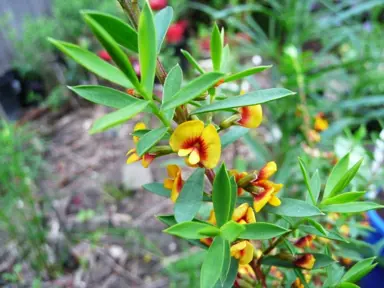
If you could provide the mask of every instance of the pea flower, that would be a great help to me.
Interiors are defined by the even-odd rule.
[[[314,127],[316,131],[321,132],[329,128],[329,124],[327,120],[324,116],[324,113],[318,113],[315,118],[315,122]]]
[[[283,186],[282,184],[277,184],[269,180],[268,180],[277,170],[277,166],[275,162],[271,161],[266,164],[260,171],[256,180],[252,181],[251,185],[263,188],[263,191],[259,192],[258,194],[254,194],[254,208],[257,213],[268,203],[273,206],[279,206],[281,203],[280,199],[275,195],[280,191]]]
[[[241,119],[237,122],[238,124],[247,128],[256,128],[261,124],[262,120],[262,116],[263,114],[261,105],[257,104],[259,105],[248,106],[239,108],[240,115]]]
[[[292,285],[292,287],[297,288],[303,288],[305,287],[303,283],[301,282],[300,278],[296,278],[296,279]],[[304,275],[304,276],[306,283],[309,283],[311,279],[311,275],[307,273],[303,273]]]
[[[239,265],[238,271],[235,282],[234,283],[234,287],[238,288],[247,287],[254,287],[256,283],[257,278],[255,273],[253,269],[249,264],[244,264],[246,265]]]
[[[235,209],[232,218],[232,220],[240,224],[245,224],[256,223],[256,220],[255,215],[253,210],[249,205],[248,203],[244,203]]]
[[[296,241],[294,245],[299,248],[309,247],[311,246],[313,241],[316,237],[313,235],[307,235],[303,237],[302,237]]]
[[[142,161],[142,165],[144,168],[148,168],[148,167],[152,162],[155,159],[156,155],[149,153],[147,153],[140,157],[136,152],[136,148],[132,148],[134,149],[130,149],[127,153],[126,156],[128,156],[126,163],[129,164],[133,163],[140,160]],[[135,131],[141,130],[145,130],[146,129],[146,125],[144,123],[140,122],[135,125],[134,130]],[[133,140],[135,144],[137,144],[139,140],[139,136],[133,136]]]
[[[189,164],[193,165],[200,164],[206,168],[213,168],[218,164],[221,154],[221,144],[219,135],[217,132],[215,127],[211,124],[205,127],[203,122],[199,120],[193,120],[182,123],[178,126],[173,133],[170,139],[170,145],[173,151],[177,152],[180,157],[187,157]]]
[[[314,256],[311,254],[301,254],[294,262],[294,264],[298,267],[305,269],[310,270],[312,269],[314,265],[316,260]]]
[[[182,178],[181,171],[180,167],[176,165],[168,165],[167,167],[167,171],[169,178],[164,179],[164,187],[171,190],[171,200],[175,203],[182,189],[184,182]]]
[[[247,172],[237,172],[239,171],[232,169],[234,170],[230,170],[229,173],[230,175],[235,177],[236,182],[238,183],[238,181],[248,175]],[[237,191],[237,195],[240,196],[244,193],[244,189],[242,187],[238,187]]]
[[[249,264],[253,258],[254,247],[253,246],[249,241],[241,241],[231,246],[230,251],[232,257],[239,260],[239,265]]]

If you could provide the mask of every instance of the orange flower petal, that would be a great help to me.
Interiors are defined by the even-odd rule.
[[[166,178],[164,181],[164,186],[166,189],[170,189],[170,191],[173,187],[174,180],[169,178]]]
[[[176,178],[178,174],[179,174],[181,170],[179,166],[172,164],[167,166],[167,170],[168,176],[172,178]]]
[[[144,154],[144,156],[142,158],[142,165],[144,168],[148,168],[151,163],[152,163],[156,156],[151,154]]]
[[[254,196],[254,201],[253,203],[255,211],[258,212],[269,202],[271,198],[274,191],[274,189],[270,182],[268,181],[262,180],[264,181],[257,181],[259,187],[260,185],[263,189],[264,187],[264,191]]]
[[[273,161],[269,162],[260,170],[260,171],[258,175],[257,181],[262,180],[269,179],[272,175],[276,173],[277,169],[277,166],[275,162]]]

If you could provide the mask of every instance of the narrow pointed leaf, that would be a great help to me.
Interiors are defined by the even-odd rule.
[[[320,195],[321,189],[321,181],[318,169],[317,168],[315,172],[312,176],[310,181],[310,185],[313,195],[315,202],[316,204],[318,200]]]
[[[210,46],[211,52],[212,63],[213,65],[214,71],[220,71],[222,56],[223,45],[222,44],[221,35],[218,26],[215,24],[212,31],[211,40],[211,48]]]
[[[346,243],[348,243],[348,241],[338,234],[332,231],[327,231],[327,234],[325,235],[316,228],[312,226],[306,225],[300,225],[299,228],[299,230],[305,233],[314,235],[329,239],[339,241]]]
[[[147,152],[162,139],[165,134],[167,133],[168,129],[167,127],[161,127],[157,129],[155,129],[147,133],[142,137],[140,139],[138,143],[137,144],[137,152],[138,156],[142,156],[143,155]]]
[[[214,226],[208,226],[198,231],[200,235],[205,236],[212,237],[216,236],[220,234],[220,229]],[[185,223],[187,222],[182,222]]]
[[[221,110],[225,110],[233,108],[248,106],[265,103],[271,101],[283,98],[289,96],[295,95],[295,93],[286,89],[280,88],[274,88],[268,89],[255,91],[244,95],[239,96],[231,97],[225,100],[215,102],[215,103],[202,107],[192,111],[192,114],[197,114],[204,113]]]
[[[324,215],[317,207],[310,204],[304,201],[290,198],[282,198],[281,201],[281,205],[277,207],[270,207],[272,206],[267,207],[267,211],[271,213],[283,216],[294,217],[309,217],[313,216]]]
[[[143,188],[148,191],[155,194],[168,198],[170,197],[170,190],[165,188],[163,183],[158,183],[154,182],[156,183],[151,183],[143,185]]]
[[[217,223],[218,227],[220,227],[226,223],[230,219],[232,215],[229,215],[231,210],[232,199],[230,178],[229,177],[226,168],[223,163],[220,168],[215,177],[213,185],[212,199]]]
[[[219,279],[214,287],[215,288],[232,288],[234,283],[236,279],[238,268],[239,265],[237,260],[235,258],[231,257],[230,258],[230,264],[226,279],[224,281],[220,280]]]
[[[90,17],[106,30],[111,37],[120,45],[129,50],[133,52],[138,53],[138,36],[136,31],[132,27],[122,20],[112,15],[107,14],[95,11],[84,11],[84,13]]]
[[[141,76],[141,83],[145,91],[150,99],[152,96],[156,68],[157,54],[157,39],[156,32],[153,15],[148,3],[146,2],[140,15],[138,31],[139,47],[139,57]]]
[[[111,82],[127,88],[132,88],[133,86],[126,76],[118,69],[114,66],[101,59],[94,54],[78,46],[73,44],[60,41],[49,38],[48,40],[54,45],[61,51],[70,57],[78,63],[90,71],[99,76]]]
[[[351,267],[344,275],[341,280],[343,282],[357,282],[363,277],[367,274],[373,269],[375,265],[373,264],[372,266],[372,264],[376,257],[372,257],[360,261]]]
[[[206,171],[202,168],[197,168],[191,176],[187,180],[184,184],[180,194],[177,199],[174,207],[175,215],[177,222],[191,221],[195,216],[199,210],[203,201],[204,177]]]
[[[229,216],[228,220],[232,219],[233,213],[234,212],[237,200],[237,189],[238,191],[237,184],[235,179],[236,178],[232,176],[230,179],[231,191],[231,201],[230,205]]]
[[[230,72],[231,61],[230,50],[229,45],[225,45],[223,49],[223,53],[222,58],[220,70],[221,72],[226,73]]]
[[[324,205],[337,204],[341,204],[350,202],[355,201],[362,197],[366,192],[364,191],[360,192],[349,192],[343,193],[333,197],[325,199],[321,204]]]
[[[78,95],[83,98],[94,103],[103,105],[108,107],[120,109],[134,103],[141,102],[140,100],[120,91],[107,87],[101,86],[85,85],[80,86],[68,87],[70,89]]]
[[[262,264],[270,266],[274,266],[290,268],[298,268],[292,263],[294,262],[284,259],[282,259],[277,256],[267,256],[263,258],[262,263]],[[324,254],[316,253],[311,253],[315,258],[316,260],[314,264],[313,269],[318,269],[329,266],[335,262],[332,257],[329,256]],[[301,254],[296,254],[299,255]]]
[[[86,22],[91,29],[94,34],[99,41],[107,51],[115,63],[120,69],[127,77],[136,89],[140,90],[140,85],[138,79],[134,70],[127,56],[121,49],[115,40],[108,34],[104,28],[89,16],[85,14],[84,18]]]
[[[359,288],[361,287],[353,283],[347,282],[342,282],[344,283],[340,283],[337,287],[338,288]]]
[[[304,162],[299,157],[299,163],[304,179],[304,181],[306,185],[309,195],[309,199],[307,196],[307,203],[311,203],[314,205],[316,205],[316,202],[314,196],[312,192],[311,184],[310,182],[309,175],[305,166]]]
[[[243,224],[239,224],[231,220],[223,225],[220,229],[221,231],[221,237],[222,237],[230,242],[232,242],[246,229]]]
[[[258,222],[256,223],[248,224],[244,224],[245,231],[242,232],[239,236],[239,238],[243,239],[258,240],[265,240],[280,236],[290,231],[284,228],[273,224],[267,223]]]
[[[180,51],[191,65],[198,71],[202,74],[206,73],[205,72],[203,68],[199,65],[197,61],[188,51],[181,49]]]
[[[165,37],[167,33],[169,27],[172,21],[173,15],[174,13],[172,7],[168,6],[167,7],[158,12],[155,16],[155,22],[157,41],[157,53],[159,54]]]
[[[265,66],[261,66],[253,67],[248,69],[231,75],[226,77],[224,81],[227,82],[229,82],[236,81],[263,71],[271,68],[272,66],[273,65],[269,65]]]
[[[200,239],[204,237],[200,234],[201,230],[208,227],[212,227],[210,224],[206,223],[191,221],[186,221],[188,222],[179,223],[172,226],[164,230],[164,232],[172,235],[187,239]]]
[[[348,169],[349,163],[350,154],[348,153],[342,158],[341,158],[332,170],[330,175],[327,181],[324,192],[323,199],[326,199],[342,176],[346,173],[347,169]]]
[[[307,220],[311,226],[313,226],[321,235],[326,236],[328,235],[328,233],[325,229],[320,223],[315,220],[311,218],[307,218]]]
[[[172,68],[168,74],[164,84],[163,97],[162,102],[165,103],[171,100],[174,95],[181,89],[181,87],[183,79],[183,74],[181,69],[179,65],[176,65],[176,66]],[[174,113],[174,109],[169,109],[169,110],[165,112],[166,116],[168,120],[172,120]]]
[[[144,110],[149,103],[146,101],[140,101],[125,107],[121,109],[114,112],[108,114],[103,117],[96,120],[92,126],[90,133],[92,134],[102,132],[113,127],[121,124],[125,122]]]
[[[225,258],[226,253],[225,249],[227,248],[225,244],[225,240],[220,237],[215,237],[213,242],[209,248],[205,258],[201,269],[200,286],[202,288],[212,288],[219,279],[221,275]]]
[[[322,206],[322,211],[327,212],[352,213],[363,212],[365,211],[384,208],[384,206],[373,202],[348,202],[350,203],[328,205],[323,207]]]
[[[163,104],[162,110],[166,110],[174,108],[186,103],[194,99],[202,94],[217,83],[223,76],[224,74],[216,72],[211,72],[202,75],[190,82],[185,86],[181,90],[173,96],[171,100]]]
[[[245,135],[249,132],[249,129],[244,127],[238,126],[234,126],[229,129],[229,131],[224,134],[220,136],[222,149],[226,148],[228,146],[236,141]]]

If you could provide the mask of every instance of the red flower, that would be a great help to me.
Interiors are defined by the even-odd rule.
[[[111,61],[112,59],[108,52],[105,50],[101,50],[98,52],[98,56],[102,59],[106,61]]]
[[[173,24],[170,26],[166,35],[166,39],[168,43],[172,44],[176,44],[182,41],[184,38],[185,31],[187,27],[188,26],[187,21],[183,20]]]
[[[166,0],[152,0],[150,1],[150,5],[152,9],[152,10],[156,11],[160,10],[164,8],[168,5],[168,1]]]

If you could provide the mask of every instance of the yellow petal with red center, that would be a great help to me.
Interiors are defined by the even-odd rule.
[[[312,242],[315,238],[315,236],[311,235],[307,235],[303,237],[302,237],[296,241],[294,245],[299,248],[310,247],[312,243]]]
[[[188,158],[190,164],[195,165],[199,163],[200,162],[200,158],[199,151],[197,149],[193,149]]]
[[[172,178],[176,178],[178,174],[179,172],[180,174],[181,169],[176,165],[169,165],[168,164],[167,169],[168,176]]]
[[[277,207],[275,206],[280,206],[281,204],[281,200],[277,197],[274,195],[273,194],[268,202],[271,205]]]
[[[193,146],[192,148],[182,149],[181,148],[178,152],[178,156],[183,157],[187,156],[188,155],[193,151]]]
[[[191,120],[193,121],[188,121],[181,124],[175,129],[170,139],[170,145],[173,150],[177,152],[181,149],[193,148],[193,145],[189,146],[188,147],[189,142],[193,144],[193,142],[196,138],[200,137],[204,129],[204,124],[202,121],[198,120]]]
[[[277,166],[275,162],[273,161],[269,162],[260,170],[258,176],[257,180],[262,180],[269,179],[277,170]]]
[[[136,149],[130,149],[132,150],[128,151],[127,156],[129,156],[126,162],[128,164],[134,163],[135,162],[141,159],[136,152]]]
[[[173,187],[174,179],[166,178],[164,181],[164,186],[166,189],[170,189],[170,191]]]
[[[242,204],[234,210],[232,218],[233,221],[237,222],[239,221],[246,216],[247,211],[249,207],[249,205],[248,203],[244,203]]]
[[[144,168],[148,168],[151,163],[152,163],[155,158],[155,155],[148,154],[144,154],[142,158],[142,165]]]
[[[264,191],[254,196],[254,201],[253,203],[255,211],[258,212],[268,203],[271,198],[274,191],[274,189],[272,185],[269,181],[264,180],[262,181],[258,181],[258,186],[262,187],[264,190]]]
[[[171,193],[171,200],[174,202],[176,202],[176,200],[178,197],[182,189],[184,183],[181,176],[181,172],[179,172],[176,177],[174,181]]]
[[[237,259],[240,259],[241,256],[243,252],[241,252],[245,249],[246,245],[246,242],[248,241],[241,241],[236,244],[232,246],[231,246],[230,250],[231,256]]]
[[[246,217],[246,221],[248,224],[255,223],[256,223],[256,219],[255,214],[252,208],[250,206],[247,210]]]
[[[240,125],[249,128],[256,128],[261,124],[262,120],[262,109],[261,105],[252,105],[254,106],[243,107],[239,109],[241,117],[241,118],[238,122]]]
[[[136,124],[134,128],[134,131],[142,130],[146,129],[146,125],[142,122],[140,122]],[[137,143],[139,141],[139,137],[137,136],[133,136],[134,143]]]
[[[308,270],[312,269],[314,265],[316,260],[314,256],[311,254],[306,254],[299,256],[299,258],[293,263],[297,266],[304,269],[308,269]]]
[[[202,145],[199,150],[200,154],[200,161],[203,165],[205,167],[210,169],[215,167],[218,163],[220,159],[221,155],[221,144],[219,135],[215,127],[211,124],[204,128],[201,137],[202,141]]]

